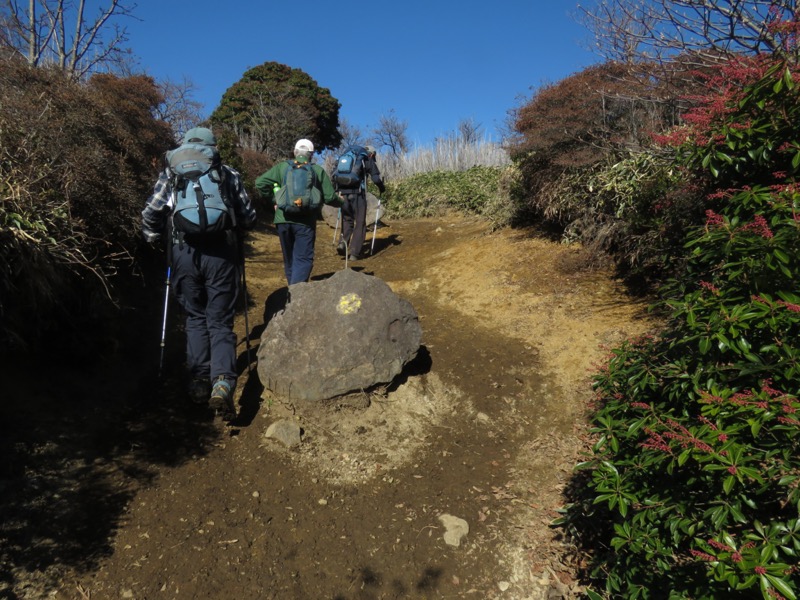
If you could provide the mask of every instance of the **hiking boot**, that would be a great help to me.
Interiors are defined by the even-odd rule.
[[[215,380],[211,391],[210,404],[211,408],[227,422],[233,420],[236,416],[236,409],[233,400],[233,388],[232,381],[225,378],[223,375]]]
[[[191,401],[196,404],[203,405],[208,403],[211,390],[211,386],[209,380],[206,378],[194,378],[190,383],[188,393]]]
[[[337,247],[337,252],[340,256],[344,256],[346,253],[347,248],[345,243],[344,240],[340,240]]]

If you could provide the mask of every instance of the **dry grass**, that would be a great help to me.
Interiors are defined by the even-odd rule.
[[[432,145],[420,147],[397,158],[390,156],[380,156],[380,163],[381,169],[386,179],[394,181],[421,174],[436,171],[463,171],[476,166],[505,167],[511,163],[508,153],[501,145],[487,140],[470,143],[457,139],[438,139]]]

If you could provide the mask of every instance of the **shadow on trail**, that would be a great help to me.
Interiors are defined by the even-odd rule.
[[[395,234],[390,234],[389,236],[375,239],[374,247],[371,248],[371,253],[368,249],[366,256],[374,256],[391,247],[401,245],[402,241],[399,235]],[[372,233],[370,233],[366,242],[370,243]]]
[[[418,350],[416,355],[412,360],[407,363],[403,369],[388,386],[386,392],[393,392],[397,390],[408,382],[409,378],[427,374],[431,372],[433,364],[432,358],[428,349],[425,345],[421,345]]]
[[[386,592],[390,593],[392,598],[419,597],[420,593],[428,594],[439,589],[444,573],[444,569],[431,566],[425,568],[416,581],[411,586],[397,579],[386,581],[382,575],[369,567],[363,567],[354,577],[350,587],[356,591],[345,593],[340,593],[333,596],[333,600],[368,600],[386,597]]]
[[[248,427],[253,421],[258,412],[261,405],[261,398],[264,388],[259,379],[256,370],[256,366],[254,363],[252,372],[248,378],[242,390],[239,400],[239,404],[237,417],[231,422],[231,426],[238,427]]]
[[[182,369],[183,335],[173,327],[167,338],[166,378],[160,382],[157,374],[158,356],[157,317],[152,315],[129,324],[131,337],[117,353],[104,355],[101,349],[93,364],[79,363],[64,355],[3,361],[4,394],[0,407],[0,556],[0,598],[46,597],[62,583],[59,575],[68,567],[84,573],[95,570],[103,558],[113,553],[113,539],[137,490],[149,484],[163,466],[176,467],[203,454],[226,431],[207,409],[194,406],[186,396]]]
[[[271,319],[280,312],[284,310],[289,300],[289,291],[288,287],[283,287],[276,290],[269,295],[265,301],[264,306],[263,323],[252,331],[251,338],[258,336],[259,339],[264,330]]]

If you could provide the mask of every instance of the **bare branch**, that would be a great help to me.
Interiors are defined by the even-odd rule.
[[[772,25],[780,20],[793,18],[797,9],[797,0],[598,0],[579,7],[580,19],[593,34],[596,44],[595,50],[604,58],[618,62],[653,61],[664,63],[680,55],[690,54],[701,60],[706,58],[716,60],[721,56],[739,53],[753,54],[759,52],[773,53],[794,60],[798,56],[787,56],[782,34],[776,32]]]
[[[344,148],[357,145],[365,145],[364,141],[365,137],[361,129],[357,126],[352,125],[345,119],[340,119],[339,131],[342,137],[342,147]]]
[[[373,130],[373,136],[376,146],[384,146],[389,148],[393,159],[399,159],[400,155],[408,151],[408,141],[406,131],[408,127],[408,123],[399,119],[395,113],[393,108],[388,113],[380,117],[378,127]]]
[[[259,92],[256,96],[256,105],[251,111],[245,128],[237,133],[241,147],[259,151],[274,159],[281,156],[291,156],[295,141],[300,138],[307,137],[312,130],[313,124],[303,107],[292,101],[293,93],[289,88],[281,89],[273,88]]]
[[[156,108],[155,114],[157,118],[170,124],[174,137],[178,140],[188,129],[203,121],[201,114],[202,104],[191,98],[196,88],[190,79],[184,78],[180,83],[169,79],[157,83],[164,101]]]
[[[457,128],[459,140],[466,146],[476,145],[480,141],[482,126],[472,118],[467,118],[459,121]]]
[[[110,0],[99,8],[98,16],[91,22],[86,21],[86,0],[78,0],[76,4],[70,0],[29,0],[27,10],[23,9],[13,0],[4,0],[0,8],[0,45],[24,57],[29,64],[36,66],[47,64],[56,65],[72,79],[80,79],[103,68],[117,68],[124,62],[126,54],[123,46],[127,39],[127,31],[123,28],[113,27],[113,34],[108,35],[112,19],[131,16],[136,5],[124,0]],[[72,28],[72,35],[67,34],[67,28]]]

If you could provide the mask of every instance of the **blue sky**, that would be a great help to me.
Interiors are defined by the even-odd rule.
[[[272,60],[304,71],[341,102],[340,117],[367,132],[378,124],[379,117],[393,109],[396,116],[408,123],[407,134],[412,145],[427,145],[436,137],[454,131],[462,119],[473,119],[490,139],[498,140],[508,112],[537,87],[560,80],[601,60],[586,49],[588,34],[570,15],[577,9],[573,0],[507,0],[501,3],[484,0],[405,0],[344,3],[315,0],[294,3],[265,0],[194,0],[188,3],[172,0],[140,0],[134,14],[140,20],[124,19],[130,46],[144,71],[157,78],[190,79],[197,88],[195,97],[210,115],[224,93],[248,69]]]

